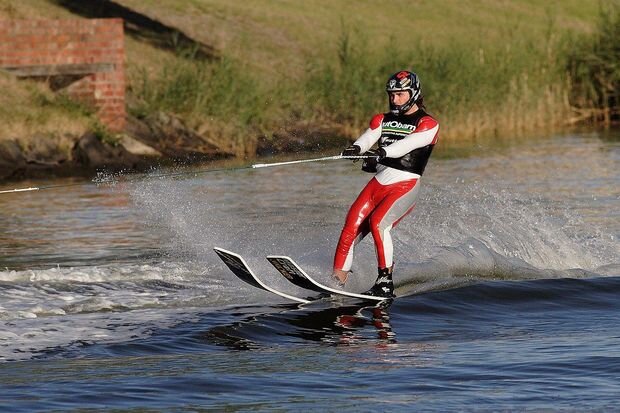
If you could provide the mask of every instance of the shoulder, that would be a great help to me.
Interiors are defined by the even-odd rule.
[[[420,117],[416,128],[416,132],[418,132],[432,129],[436,127],[438,127],[439,124],[437,120],[426,112],[423,112]]]
[[[385,115],[386,114],[381,113],[373,116],[371,120],[369,125],[370,129],[374,129],[378,128],[381,124]]]

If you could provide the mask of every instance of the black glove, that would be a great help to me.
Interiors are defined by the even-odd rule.
[[[377,172],[377,158],[371,157],[370,158],[366,158],[364,159],[362,164],[362,168],[361,168],[364,172],[375,173]]]
[[[343,150],[341,154],[341,156],[359,156],[361,152],[361,147],[357,145],[350,145],[350,146]]]
[[[383,148],[371,149],[363,154],[370,157],[364,159],[362,166],[362,170],[366,172],[373,173],[377,173],[377,165],[381,159],[385,158],[386,152]]]
[[[365,156],[369,156],[376,157],[376,160],[379,161],[386,157],[386,153],[385,149],[381,148],[376,148],[378,149],[371,149],[364,153]]]

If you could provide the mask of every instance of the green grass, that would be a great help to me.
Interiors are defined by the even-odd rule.
[[[616,92],[618,53],[617,7],[619,0],[562,0],[543,2],[532,0],[499,1],[493,0],[346,1],[316,0],[254,0],[250,2],[231,2],[223,0],[117,0],[123,4],[180,29],[197,40],[217,48],[222,58],[210,61],[195,59],[191,51],[163,52],[129,37],[126,42],[129,113],[144,118],[160,111],[176,114],[193,128],[240,154],[251,153],[259,136],[270,138],[280,131],[310,124],[330,126],[334,133],[352,139],[364,129],[371,116],[388,108],[383,84],[389,75],[404,68],[416,71],[420,77],[427,107],[441,122],[442,146],[470,145],[480,138],[510,138],[565,128],[567,119],[574,119],[575,108],[588,109],[606,104],[611,117],[618,94],[600,94],[610,83]],[[53,1],[31,0],[25,3],[11,3],[10,16],[25,17],[44,9],[46,16],[68,17]],[[23,112],[49,126],[55,113],[68,113],[60,101],[56,111],[25,98]],[[603,15],[610,20],[601,22],[601,7],[611,11]],[[76,116],[82,123],[91,124],[89,116]],[[0,121],[13,115],[0,113]],[[0,14],[6,0],[0,0]]]
[[[79,134],[86,130],[88,123],[94,118],[93,113],[82,105],[71,100],[63,94],[53,94],[44,83],[28,80],[17,80],[11,75],[4,73],[0,73],[0,86],[2,93],[0,97],[0,120],[2,124],[0,131],[0,139],[11,139],[26,140],[39,138],[43,136],[51,136],[69,134]]]
[[[364,33],[368,41],[366,48],[371,52],[384,48],[396,48],[401,50],[419,42],[439,47],[452,46],[455,42],[484,47],[504,47],[522,39],[536,41],[547,36],[550,20],[554,21],[553,30],[570,31],[578,34],[591,32],[598,13],[599,0],[559,0],[543,2],[535,0],[502,1],[492,0],[421,0],[413,2],[406,0],[392,0],[380,2],[361,0],[353,2],[342,0],[254,0],[250,2],[215,0],[120,0],[120,2],[182,29],[194,38],[214,46],[236,60],[245,62],[262,76],[268,74],[264,81],[277,81],[281,78],[297,78],[304,75],[307,66],[333,60],[339,47],[338,42],[343,23],[348,29]]]
[[[142,99],[132,109],[136,115],[143,116],[154,111],[160,110],[184,115],[191,121],[197,122],[202,118],[213,118],[228,113],[231,121],[240,126],[261,122],[262,111],[258,109],[260,97],[264,95],[257,80],[246,74],[239,64],[226,57],[215,63],[208,63],[186,58],[181,58],[163,67],[153,78],[143,70],[134,85],[135,94]]]
[[[426,104],[443,122],[446,137],[451,140],[475,138],[481,135],[498,135],[515,134],[530,128],[557,125],[569,108],[564,98],[566,81],[562,66],[558,66],[566,49],[565,41],[549,32],[546,37],[535,40],[526,38],[516,39],[509,45],[501,47],[494,45],[486,46],[466,43],[455,43],[448,47],[419,42],[410,48],[386,50],[370,53],[363,46],[368,43],[363,36],[341,42],[343,50],[335,64],[328,64],[316,71],[309,85],[315,112],[324,110],[359,126],[371,113],[385,110],[386,98],[383,89],[387,75],[403,68],[414,69],[420,76]]]
[[[264,135],[304,122],[333,125],[333,130],[352,139],[362,130],[371,116],[387,108],[384,83],[389,75],[404,68],[416,71],[420,76],[427,106],[442,122],[442,142],[448,145],[459,145],[483,138],[505,138],[562,128],[571,117],[572,82],[566,71],[567,58],[575,44],[573,39],[590,36],[595,30],[600,8],[596,1],[535,2],[531,1],[498,2],[489,0],[419,2],[414,5],[401,1],[376,3],[368,1],[351,2],[311,0],[303,2],[257,0],[248,5],[215,0],[151,1],[123,0],[125,4],[150,10],[168,23],[180,25],[197,39],[210,39],[227,53],[222,61],[206,63],[184,59],[161,69],[157,75],[142,77],[138,96],[144,103],[141,109],[174,111],[198,124],[202,120],[247,131],[248,146],[254,144],[253,136]],[[210,30],[205,34],[201,22],[208,22]],[[166,12],[173,9],[177,16],[166,18]]]

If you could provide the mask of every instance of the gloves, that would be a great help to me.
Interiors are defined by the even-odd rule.
[[[359,156],[361,152],[361,147],[357,145],[350,145],[350,146],[343,150],[341,154],[341,156]]]
[[[370,157],[364,159],[362,166],[362,170],[366,172],[373,173],[377,173],[377,164],[386,156],[386,152],[383,148],[371,149],[363,154]]]
[[[372,173],[376,173],[377,171],[377,158],[371,157],[370,158],[366,158],[363,160],[362,167],[362,171]]]
[[[382,159],[386,157],[386,153],[385,149],[381,148],[377,148],[379,149],[371,149],[364,153],[364,155],[376,157],[377,162],[382,160]]]

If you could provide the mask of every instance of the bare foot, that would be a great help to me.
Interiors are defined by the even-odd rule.
[[[334,269],[332,276],[338,283],[340,286],[344,286],[347,280],[349,273],[349,271],[340,270],[338,269]]]

